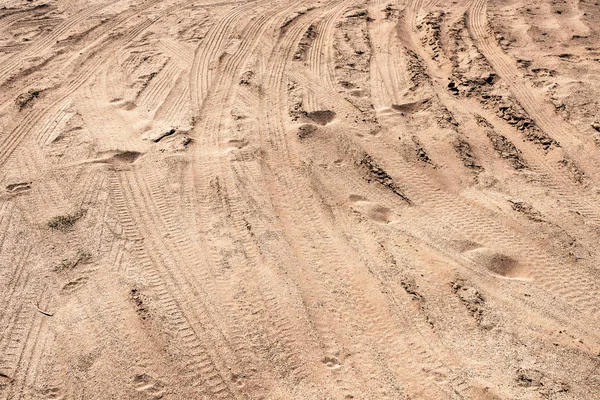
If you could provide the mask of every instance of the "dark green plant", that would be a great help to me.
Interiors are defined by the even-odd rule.
[[[75,214],[70,214],[55,216],[47,223],[48,227],[55,230],[59,230],[64,231],[70,229],[79,219],[83,217],[85,211],[80,211]]]

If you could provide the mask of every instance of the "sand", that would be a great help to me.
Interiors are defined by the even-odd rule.
[[[594,1],[455,0],[357,1],[3,0],[0,6],[0,399],[600,399],[600,24],[600,9]]]

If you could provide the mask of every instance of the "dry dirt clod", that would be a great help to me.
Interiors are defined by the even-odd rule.
[[[483,170],[483,167],[478,163],[469,143],[461,139],[457,139],[453,145],[460,158],[463,162],[464,166],[473,170],[476,172]]]
[[[360,165],[366,168],[368,174],[366,178],[368,182],[374,181],[379,183],[391,191],[398,196],[403,200],[410,205],[411,202],[395,183],[391,176],[386,172],[368,155],[364,155],[360,162]]]
[[[16,99],[15,102],[21,112],[24,108],[25,108],[31,105],[35,99],[36,99],[40,96],[41,92],[41,91],[36,89],[32,89],[24,93],[20,94]]]

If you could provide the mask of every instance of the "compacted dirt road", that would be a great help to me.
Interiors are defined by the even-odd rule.
[[[0,11],[0,399],[600,399],[600,6],[592,0],[321,1],[271,0],[2,0]]]

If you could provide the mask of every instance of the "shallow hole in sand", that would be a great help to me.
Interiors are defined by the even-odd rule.
[[[336,114],[334,111],[328,110],[320,110],[318,111],[314,111],[307,114],[307,117],[313,121],[314,122],[320,125],[325,125],[329,123],[334,119]]]

